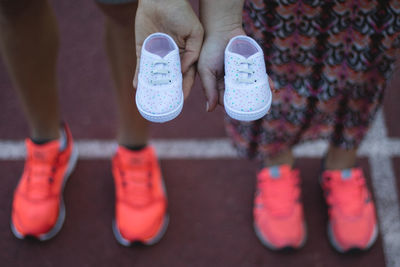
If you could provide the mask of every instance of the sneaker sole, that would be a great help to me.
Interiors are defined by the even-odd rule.
[[[183,106],[183,99],[180,103],[177,108],[169,112],[161,114],[152,114],[147,112],[143,110],[138,102],[137,97],[135,97],[136,105],[140,114],[147,120],[152,122],[159,123],[163,123],[174,119],[181,113]],[[182,94],[182,100],[183,98],[183,92]]]
[[[248,112],[239,111],[231,108],[226,102],[226,98],[224,96],[224,105],[226,113],[232,118],[241,121],[254,121],[259,119],[265,116],[269,110],[271,106],[272,100],[272,94],[270,90],[269,92],[269,98],[268,102],[265,106],[260,109],[256,111]]]
[[[68,164],[67,170],[64,176],[63,181],[60,202],[60,208],[58,216],[56,223],[52,229],[48,232],[37,236],[31,236],[41,241],[45,241],[50,239],[56,235],[61,229],[65,220],[66,214],[65,204],[63,197],[63,193],[66,183],[68,179],[72,173],[76,165],[78,158],[78,151],[75,145],[74,145]],[[12,232],[17,239],[25,239],[28,235],[24,235],[19,232],[15,227],[11,219],[10,223]]]
[[[370,239],[365,247],[351,247],[347,249],[342,248],[337,241],[333,233],[332,226],[331,228],[331,224],[329,221],[327,229],[328,233],[328,237],[331,244],[334,248],[337,251],[341,253],[346,253],[350,251],[357,250],[365,251],[370,249],[375,242],[378,236],[378,228],[376,224]]]
[[[288,249],[286,248],[295,249],[301,249],[305,245],[307,238],[307,227],[305,223],[303,223],[304,235],[304,236],[301,242],[298,246],[289,245],[281,247],[277,247],[272,244],[267,238],[263,236],[257,225],[254,223],[253,222],[253,227],[256,235],[262,244],[266,247],[274,251],[278,251]]]

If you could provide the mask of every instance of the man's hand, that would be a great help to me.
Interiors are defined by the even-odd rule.
[[[204,31],[200,22],[189,3],[185,0],[140,0],[136,14],[135,27],[136,52],[137,56],[137,64],[133,87],[137,88],[137,78],[142,45],[145,39],[151,34],[157,32],[165,33],[171,36],[177,44],[180,50],[181,62],[183,77],[183,91],[185,98],[188,96],[193,85],[196,71],[196,63],[198,59],[203,41]]]

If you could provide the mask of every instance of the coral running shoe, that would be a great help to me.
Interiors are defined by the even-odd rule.
[[[302,204],[300,198],[301,191],[298,170],[294,170],[288,165],[281,165],[262,169],[258,174],[257,179],[257,188],[255,196],[253,212],[254,218],[254,226],[256,234],[262,243],[267,247],[273,250],[277,250],[287,248],[299,248],[304,245],[306,238],[306,228],[305,224]]]
[[[377,238],[378,230],[374,204],[369,191],[367,188],[363,172],[360,168],[351,168],[353,169],[335,170],[325,170],[322,174],[322,187],[324,191],[325,199],[328,205],[329,212],[328,235],[331,243],[336,250],[340,252],[346,252],[353,249],[365,250],[371,247]]]
[[[266,71],[264,56],[261,48],[256,41],[249,37],[245,36],[237,36],[231,39],[225,50],[225,81],[224,104],[225,109],[228,115],[234,119],[242,121],[253,121],[261,118],[266,115],[271,106],[272,96]]]
[[[135,101],[140,114],[146,119],[153,122],[163,123],[171,120],[178,116],[182,109],[184,100],[182,88],[182,78],[179,49],[172,37],[163,33],[154,33],[147,37],[143,44],[141,52],[139,73]]]
[[[23,173],[14,194],[12,209],[11,229],[16,237],[22,239],[27,236],[31,236],[43,241],[51,238],[57,234],[62,227],[65,217],[65,207],[62,194],[64,186],[76,163],[78,156],[77,151],[73,143],[72,136],[68,127],[65,124],[61,139],[38,145],[34,143],[29,139],[26,139],[27,156]]]
[[[139,151],[133,151],[123,147],[119,146],[112,162],[113,166],[113,173],[116,192],[115,215],[115,219],[113,223],[113,231],[116,238],[121,245],[128,246],[135,242],[142,243],[146,245],[152,245],[158,242],[165,233],[169,219],[167,212],[167,198],[164,184],[156,155],[154,150],[150,145]]]

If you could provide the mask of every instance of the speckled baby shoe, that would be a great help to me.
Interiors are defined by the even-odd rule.
[[[249,37],[245,36],[236,36],[230,40],[225,50],[225,82],[224,105],[226,111],[229,116],[237,120],[244,121],[251,121],[259,119],[266,115],[271,105],[272,96],[266,71],[263,53],[261,48],[256,41]]]
[[[141,115],[147,120],[160,123],[169,121],[177,117],[182,110],[184,98],[182,88],[182,77],[179,53],[179,49],[175,42],[169,35],[161,33],[154,33],[147,37],[143,44],[141,52],[137,91],[136,92],[136,104]]]

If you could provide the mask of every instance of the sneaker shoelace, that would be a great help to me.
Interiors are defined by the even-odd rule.
[[[34,155],[30,155],[27,160],[28,182],[28,194],[33,197],[37,198],[41,198],[45,197],[50,193],[51,187],[54,181],[54,177],[53,176],[56,170],[57,157],[52,161],[47,160],[41,157],[35,157]]]
[[[260,177],[259,182],[259,187],[262,191],[263,201],[264,205],[268,208],[272,215],[277,216],[284,216],[291,212],[294,204],[298,199],[300,195],[300,189],[298,188],[299,178],[299,174],[298,170],[292,170],[290,174],[281,174],[281,177],[277,178],[273,178],[267,175]],[[284,177],[284,175],[290,175],[290,177]]]
[[[171,80],[167,79],[166,76],[169,72],[166,68],[168,61],[163,59],[159,59],[153,61],[154,70],[151,71],[151,73],[153,77],[151,81],[150,81],[152,85],[163,85],[167,84],[171,82]]]
[[[241,58],[243,59],[239,59],[239,63],[240,67],[238,69],[238,76],[237,81],[240,83],[251,84],[255,82],[256,82],[252,77],[253,73],[254,75],[254,70],[252,70],[252,66],[253,64],[251,60],[245,59]]]
[[[337,206],[345,214],[352,216],[359,214],[361,212],[364,201],[363,197],[363,193],[365,188],[365,179],[363,176],[361,171],[357,170],[353,172],[353,176],[348,179],[342,179],[339,172],[338,174],[328,171],[324,173],[323,178],[323,188],[327,191],[326,198],[328,204],[332,206]]]
[[[151,202],[152,198],[152,191],[151,168],[147,165],[151,163],[145,160],[141,160],[136,163],[131,163],[119,168],[120,173],[122,180],[122,185],[125,190],[126,196],[130,203],[136,205],[145,205]]]

